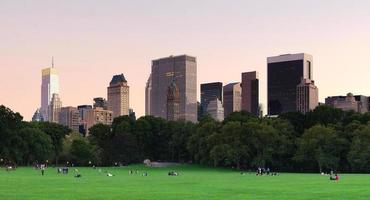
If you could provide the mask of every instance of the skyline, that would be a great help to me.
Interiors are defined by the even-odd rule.
[[[266,115],[267,71],[266,57],[290,53],[308,53],[313,55],[313,78],[319,90],[319,99],[322,103],[327,96],[346,95],[349,91],[355,94],[370,95],[370,88],[366,87],[370,82],[366,76],[368,72],[367,54],[370,50],[370,12],[370,2],[328,1],[302,1],[298,3],[293,1],[275,2],[262,1],[257,3],[250,1],[235,1],[234,5],[226,1],[189,1],[185,7],[180,1],[164,1],[160,5],[149,1],[127,2],[121,1],[93,2],[87,5],[82,0],[75,3],[42,1],[36,3],[25,1],[6,1],[0,3],[0,23],[4,31],[0,31],[0,67],[2,75],[0,81],[0,103],[22,114],[25,120],[30,120],[34,112],[40,105],[41,69],[51,66],[51,56],[55,57],[55,67],[59,73],[60,91],[59,95],[64,106],[75,106],[85,104],[92,104],[94,97],[106,97],[106,88],[113,74],[124,74],[130,86],[130,105],[139,117],[144,115],[145,103],[145,85],[150,73],[152,60],[166,56],[186,54],[197,57],[198,75],[197,86],[199,102],[200,84],[219,81],[225,83],[240,82],[241,72],[258,71],[260,80],[260,100]],[[207,6],[212,2],[212,7]]]

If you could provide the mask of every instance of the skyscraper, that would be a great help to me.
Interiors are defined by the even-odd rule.
[[[127,81],[122,73],[118,75],[114,75],[107,89],[108,97],[108,110],[111,110],[113,113],[113,118],[124,115],[129,115],[129,86],[127,85]]]
[[[251,72],[246,72],[242,73],[242,81],[241,86],[242,90],[241,95],[242,93],[242,104],[241,109],[249,112],[257,116],[259,116],[260,115],[259,110],[259,81],[258,74],[255,70]]]
[[[224,86],[223,89],[223,99],[224,113],[225,117],[226,117],[233,112],[241,111],[241,100],[242,96],[241,91],[241,87],[239,82],[235,83],[230,83]]]
[[[175,80],[180,92],[180,107],[179,118],[189,121],[196,122],[197,120],[197,68],[196,59],[197,58],[185,55],[179,56],[172,56],[155,60],[152,61],[151,80],[152,85],[150,93],[150,114],[154,116],[161,117],[165,119],[167,118],[167,93],[168,87],[172,82],[174,78]]]
[[[42,70],[42,74],[41,93],[41,105],[40,112],[42,116],[42,118],[46,121],[48,121],[48,108],[52,98],[53,93],[54,94],[59,94],[59,77],[57,71],[54,67],[54,63],[52,60],[52,65],[50,68],[46,68]]]
[[[309,112],[311,110],[315,109],[318,105],[318,88],[314,85],[314,81],[307,79],[302,79],[300,84],[298,85],[297,86],[297,108],[296,110],[303,113]]]
[[[73,131],[77,133],[78,131],[79,133],[79,110],[75,107],[67,106],[69,107],[62,107],[59,114],[59,123],[68,127]]]
[[[267,67],[268,79],[267,83],[268,97],[267,95],[268,103],[268,115],[278,115],[282,113],[296,111],[297,105],[296,106],[297,98],[297,85],[301,83],[302,78],[307,79],[313,80],[312,73],[312,56],[304,53],[298,54],[288,54],[272,57],[267,57]]]
[[[223,96],[223,83],[219,82],[214,82],[210,83],[205,83],[200,85],[201,89],[201,95],[200,93],[201,101],[201,107],[203,111],[207,110],[207,105],[208,107],[209,102],[217,99],[221,101],[221,105],[222,104]],[[202,113],[202,115],[204,114],[206,113]]]
[[[179,119],[180,105],[180,94],[179,89],[175,81],[174,80],[168,88],[167,97],[167,120],[172,121],[176,121]]]
[[[58,94],[54,93],[52,96],[52,98],[48,107],[48,121],[50,122],[59,123],[59,115],[62,105],[62,103],[60,99]]]
[[[151,96],[150,93],[151,95],[152,82],[151,77],[151,73],[147,81],[145,91],[145,115],[150,115],[150,107],[151,99],[150,101]]]

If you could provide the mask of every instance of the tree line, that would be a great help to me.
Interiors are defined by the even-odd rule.
[[[84,137],[77,133],[72,133],[69,128],[58,124],[46,122],[25,122],[19,113],[15,113],[4,106],[0,106],[0,156],[2,164],[6,162],[21,165],[29,165],[39,162],[48,162],[58,165],[98,165],[102,166],[123,165],[134,163],[140,163],[145,159],[174,162],[191,163],[219,167],[232,167],[236,169],[254,169],[258,167],[268,167],[274,170],[283,171],[312,172],[334,170],[344,172],[370,172],[370,113],[363,114],[352,112],[347,112],[327,106],[319,106],[314,110],[305,114],[297,112],[286,113],[274,118],[258,118],[247,112],[235,112],[226,117],[221,123],[208,116],[203,117],[197,124],[184,121],[167,121],[161,118],[150,116],[141,117],[137,120],[128,116],[122,116],[114,119],[112,125],[97,124],[90,128],[88,137]]]

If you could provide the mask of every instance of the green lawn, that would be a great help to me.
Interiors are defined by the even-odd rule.
[[[17,199],[23,200],[30,199],[63,199],[67,200],[76,199],[111,199],[136,200],[199,199],[209,200],[213,199],[242,200],[249,199],[253,200],[260,199],[279,199],[283,200],[290,199],[344,199],[348,200],[363,199],[370,200],[370,175],[350,174],[342,174],[339,183],[329,181],[327,176],[323,176],[316,174],[303,174],[283,173],[278,176],[256,176],[252,173],[244,175],[234,171],[222,169],[205,168],[197,166],[182,166],[166,168],[147,168],[143,166],[131,166],[118,168],[102,168],[102,172],[96,169],[88,168],[79,168],[82,178],[78,179],[73,177],[73,170],[67,175],[57,174],[55,168],[48,168],[42,177],[40,171],[29,168],[19,168],[15,171],[7,172],[1,167],[0,174],[0,200]],[[180,176],[174,177],[167,176],[167,172],[171,170],[179,171]],[[140,174],[129,175],[129,169],[138,169]],[[114,177],[107,177],[104,171],[108,171],[114,174]],[[149,176],[145,177],[141,176],[142,171],[147,171]]]

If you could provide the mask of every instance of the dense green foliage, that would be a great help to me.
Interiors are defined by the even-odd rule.
[[[330,181],[328,176],[322,176],[317,173],[313,174],[296,173],[282,173],[277,176],[257,176],[253,173],[247,173],[243,175],[234,170],[218,168],[209,168],[193,165],[184,165],[165,168],[149,168],[142,166],[137,166],[102,168],[94,169],[90,167],[78,168],[83,178],[74,178],[73,167],[68,175],[58,174],[55,168],[47,168],[43,177],[39,171],[30,167],[26,168],[21,167],[14,171],[0,170],[0,199],[7,200],[21,200],[25,199],[50,200],[100,199],[109,200],[125,199],[134,200],[192,200],[196,199],[213,200],[254,200],[258,199],[275,200],[310,200],[314,199],[337,200],[364,200],[369,199],[370,193],[370,176],[363,174],[340,174],[340,182]],[[180,176],[174,177],[168,176],[167,173],[173,170],[179,172]],[[139,170],[138,174],[128,174],[129,170]],[[105,172],[110,172],[116,176],[108,177]],[[148,176],[142,176],[143,171],[148,172]]]
[[[320,106],[305,115],[300,113],[285,113],[276,118],[258,118],[244,111],[232,113],[222,122],[218,122],[207,116],[201,119],[198,124],[182,121],[167,121],[163,119],[151,116],[147,116],[137,119],[127,116],[115,118],[112,125],[97,124],[89,129],[89,136],[85,138],[75,133],[71,134],[68,128],[57,124],[45,122],[37,123],[22,122],[22,117],[1,105],[0,110],[0,157],[9,162],[24,165],[49,160],[56,163],[67,163],[84,166],[89,165],[101,165],[105,166],[124,165],[141,162],[145,159],[160,161],[181,162],[189,162],[212,166],[231,167],[239,169],[254,169],[258,167],[268,167],[274,170],[283,171],[317,171],[370,172],[370,113],[362,114],[351,112],[347,112],[327,106]]]

